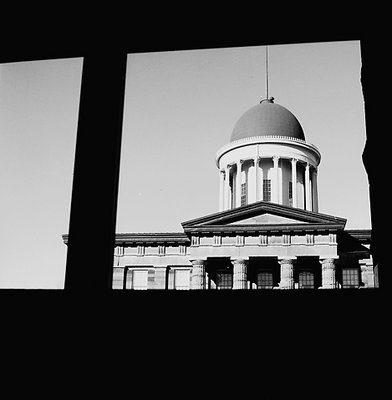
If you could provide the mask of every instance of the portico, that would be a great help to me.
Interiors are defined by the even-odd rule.
[[[191,277],[191,288],[199,290],[208,289],[231,289],[235,290],[274,289],[336,289],[335,269],[338,258],[320,258],[316,256],[294,258],[262,257],[250,257],[249,259],[224,257],[214,258],[212,257],[205,260],[194,260],[192,263],[194,267]]]
[[[277,289],[314,288],[332,289],[336,287],[335,267],[339,259],[336,237],[339,231],[344,229],[345,221],[344,219],[265,202],[256,203],[183,223],[184,232],[191,237],[189,255],[193,268],[191,275],[193,289],[220,288],[220,275],[225,274],[231,275],[226,281],[231,281],[231,285],[226,284],[224,288],[241,289],[263,288],[262,279],[269,281],[268,287]]]

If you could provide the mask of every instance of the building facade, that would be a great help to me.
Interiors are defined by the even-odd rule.
[[[235,125],[229,143],[218,150],[215,161],[219,172],[219,212],[181,223],[184,231],[172,233],[116,233],[116,246],[114,250],[113,289],[130,290],[162,289],[167,290],[205,290],[240,289],[244,290],[291,289],[323,289],[376,288],[378,284],[369,248],[371,234],[370,230],[345,230],[346,219],[320,213],[318,209],[317,176],[321,155],[316,146],[307,142],[302,128],[296,117],[287,109],[268,98],[263,100],[243,114]]]

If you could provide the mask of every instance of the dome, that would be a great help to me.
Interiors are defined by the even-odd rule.
[[[284,107],[273,102],[273,98],[263,99],[260,103],[252,107],[241,116],[235,125],[232,133],[230,142],[250,137],[261,136],[285,136],[305,140],[305,138],[302,127],[296,117],[288,110]]]

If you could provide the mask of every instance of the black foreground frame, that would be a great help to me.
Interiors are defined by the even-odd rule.
[[[242,37],[240,43],[237,38],[226,37],[222,42],[199,38],[184,43],[174,41],[165,42],[163,38],[137,46],[121,41],[108,41],[95,45],[60,45],[54,50],[50,47],[34,47],[22,46],[2,53],[2,61],[7,62],[25,61],[49,58],[83,57],[83,68],[79,112],[70,216],[68,249],[66,265],[65,292],[88,292],[103,293],[111,290],[119,176],[123,112],[127,54],[135,52],[243,46],[273,44],[282,44],[344,40],[360,40],[362,63],[361,79],[365,105],[367,139],[363,154],[363,162],[368,175],[372,226],[372,242],[371,249],[378,268],[379,285],[381,289],[390,278],[390,273],[386,268],[385,258],[386,240],[383,234],[385,218],[377,214],[375,210],[386,210],[386,196],[383,196],[379,178],[383,167],[380,163],[385,159],[380,143],[382,132],[377,126],[382,118],[388,114],[386,107],[387,102],[379,99],[380,90],[387,76],[386,63],[379,63],[379,52],[380,38],[362,34],[336,37],[332,35],[296,37],[291,34],[277,40],[276,34],[272,33],[260,39],[254,36],[249,39]],[[86,244],[90,239],[99,250],[99,254],[90,252],[88,260],[90,267],[86,266]]]

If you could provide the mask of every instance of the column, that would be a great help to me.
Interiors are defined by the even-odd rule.
[[[317,181],[317,168],[314,168],[312,172],[312,178],[311,176],[312,184],[312,192],[313,206],[312,210],[316,212],[318,212],[318,206]]]
[[[310,164],[306,162],[305,173],[305,209],[309,211],[312,211],[311,197],[310,186]]]
[[[247,289],[247,263],[245,259],[238,258],[231,261],[233,265],[233,289]]]
[[[324,259],[320,259],[320,262],[322,266],[322,284],[321,289],[335,289],[336,287],[335,266],[335,259],[331,258],[326,258]]]
[[[241,203],[241,177],[242,165],[243,161],[241,160],[240,159],[237,163],[237,167],[236,186],[236,196],[235,207],[240,207]]]
[[[254,201],[256,202],[260,200],[260,193],[259,195],[260,187],[259,168],[259,158],[258,156],[254,158],[255,174],[255,185],[254,183],[255,191],[255,197]]]
[[[228,165],[227,165],[225,169],[224,191],[224,210],[230,209],[230,167],[232,166]]]
[[[197,260],[191,260],[192,266],[191,287],[191,289],[198,290],[205,289],[205,261],[200,259],[195,259]]]
[[[366,264],[367,278],[368,286],[366,287],[370,288],[374,288],[375,287],[374,270],[372,260],[369,264],[367,262]]]
[[[219,211],[223,211],[225,206],[224,205],[224,195],[225,177],[225,172],[224,170],[220,170],[219,173],[220,177],[219,188],[220,188],[219,195]]]
[[[258,196],[258,200],[263,201],[263,180],[264,178],[263,173],[263,169],[261,168],[260,167],[261,158],[259,158],[258,166],[259,174],[259,187]]]
[[[279,286],[280,289],[294,289],[294,272],[293,259],[283,259],[278,261],[281,267],[280,269],[281,275]]]
[[[275,203],[278,203],[279,195],[279,182],[278,167],[279,157],[274,155],[273,160],[273,169],[271,187],[271,201]]]
[[[297,159],[293,159],[295,158],[291,159],[292,171],[292,206],[296,208],[297,208]]]

